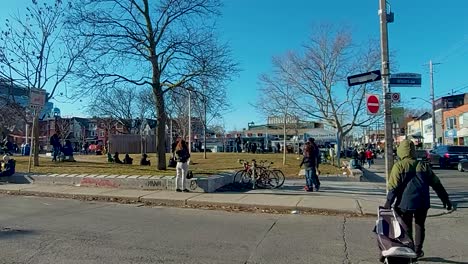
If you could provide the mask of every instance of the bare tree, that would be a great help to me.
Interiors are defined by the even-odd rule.
[[[4,74],[7,68],[11,72],[15,83],[25,87],[29,90],[34,89],[48,89],[48,101],[54,94],[66,81],[67,77],[71,74],[78,59],[86,50],[88,42],[75,38],[66,28],[65,13],[72,7],[61,0],[55,0],[52,5],[45,2],[40,4],[37,0],[33,0],[31,6],[26,8],[25,17],[16,16],[6,20],[6,27],[1,31],[0,44],[0,64]],[[38,117],[36,113],[34,120],[34,165],[39,166],[39,142]]]
[[[344,137],[352,131],[354,127],[365,126],[376,117],[365,115],[365,102],[366,94],[377,91],[378,83],[355,86],[347,86],[346,77],[352,74],[360,73],[378,69],[380,60],[378,45],[372,42],[362,49],[363,45],[355,45],[352,41],[351,34],[343,30],[336,30],[328,26],[322,26],[315,32],[301,51],[289,54],[284,61],[276,61],[273,65],[296,91],[295,107],[308,116],[321,120],[336,130],[338,147],[339,151]],[[337,151],[338,161],[340,157]]]
[[[70,135],[73,121],[71,118],[66,118],[58,117],[55,121],[55,129],[57,134],[61,140],[61,144],[64,145],[65,141],[66,140],[67,140]]]
[[[117,120],[129,131],[133,130],[135,127],[139,132],[139,126],[134,127],[135,123],[134,120],[143,116],[143,104],[139,101],[140,98],[134,88],[115,87],[104,91],[103,90],[99,97],[94,97],[88,106],[87,109],[89,113],[96,116],[109,118]]]
[[[284,76],[284,74],[291,70],[291,66],[288,61],[277,57],[273,59],[273,65],[282,65],[282,68],[276,68],[270,75],[264,74],[260,76],[260,84],[258,101],[256,106],[267,118],[270,116],[275,116],[280,117],[283,121],[283,165],[286,165],[286,154],[287,150],[286,146],[287,130],[287,120],[291,117],[296,117],[296,104],[297,95],[295,90],[288,81],[288,75]],[[283,72],[283,70],[287,70],[287,72]]]
[[[140,0],[76,0],[78,7],[71,18],[77,26],[75,32],[78,37],[94,37],[93,51],[88,54],[88,59],[83,62],[84,69],[80,73],[86,93],[106,88],[121,83],[129,83],[151,89],[154,98],[157,115],[157,139],[158,169],[166,169],[166,104],[164,96],[166,92],[176,87],[190,87],[189,83],[195,83],[204,78],[219,80],[229,79],[233,73],[237,72],[236,64],[232,62],[229,48],[225,45],[220,45],[215,36],[212,16],[219,14],[220,0],[162,0],[158,1]]]
[[[195,114],[200,120],[202,124],[203,128],[204,159],[207,159],[206,148],[207,148],[206,143],[208,126],[210,126],[213,121],[219,121],[222,117],[225,111],[229,109],[229,104],[226,99],[227,98],[226,91],[222,86],[222,84],[216,83],[209,84],[208,82],[203,82],[202,87],[197,90],[190,90],[194,93],[196,100],[194,106]]]

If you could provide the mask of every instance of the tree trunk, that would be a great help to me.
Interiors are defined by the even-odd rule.
[[[33,145],[34,161],[34,166],[39,166],[39,126],[39,122],[38,118],[39,114],[36,111],[38,111],[39,110],[35,110],[35,115],[34,116],[33,123],[34,121],[33,127],[34,147]]]
[[[155,98],[157,114],[157,131],[156,135],[157,153],[158,158],[157,165],[157,170],[166,170],[166,159],[165,155],[166,153],[166,128],[165,130],[166,122],[166,116],[163,95],[159,82],[153,84],[153,95]]]

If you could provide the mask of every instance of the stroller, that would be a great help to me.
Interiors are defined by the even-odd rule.
[[[407,231],[407,227],[398,214],[392,209],[386,209],[382,207],[379,207],[378,212],[378,218],[374,231],[377,235],[377,239],[378,245],[381,251],[380,256],[380,261],[389,264],[396,264],[417,263],[417,256],[414,250],[414,243],[412,238]]]

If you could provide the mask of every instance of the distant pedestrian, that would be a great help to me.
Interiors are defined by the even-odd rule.
[[[123,164],[127,164],[132,165],[133,163],[133,158],[130,157],[128,153],[126,153],[123,161]]]
[[[315,168],[312,172],[313,183],[314,183],[316,191],[319,191],[321,183],[318,177],[319,172],[320,156],[320,150],[318,146],[315,142],[315,138],[309,138],[308,140],[310,144],[309,157],[312,161]]]
[[[312,155],[312,158],[309,154],[305,154],[307,155],[304,155],[302,161],[299,166],[301,168],[303,164],[304,166],[305,172],[306,184],[304,188],[305,191],[309,192],[313,192],[314,185],[317,186],[315,180],[314,174],[316,174],[316,160]]]
[[[183,191],[185,192],[189,192],[189,191],[186,187],[186,179],[188,172],[188,162],[190,158],[190,154],[186,143],[184,140],[180,140],[177,145],[175,149],[175,157],[177,161],[176,170],[176,191],[179,192]]]
[[[242,151],[241,148],[241,144],[242,142],[240,136],[237,136],[235,140],[235,152],[240,153]]]
[[[57,157],[60,155],[62,146],[61,147],[60,139],[57,133],[55,133],[51,136],[50,140],[50,144],[52,147],[52,157],[53,155],[52,161],[57,161]]]
[[[372,163],[373,156],[373,152],[369,149],[367,149],[365,153],[365,157],[367,161],[368,165],[368,168],[370,168]]]
[[[146,153],[145,152],[142,156],[141,160],[140,161],[140,165],[143,166],[151,166],[151,164],[150,160],[147,159],[148,157]]]
[[[252,153],[254,153],[255,154],[257,150],[257,144],[256,143],[252,143],[251,148]]]
[[[279,142],[277,142],[276,145],[276,152],[279,153],[280,153],[281,147]]]
[[[119,156],[119,152],[115,152],[114,156],[113,157],[115,163],[119,164],[123,164],[124,163],[120,160]]]

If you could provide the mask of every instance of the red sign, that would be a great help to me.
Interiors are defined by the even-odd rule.
[[[370,94],[368,95],[366,95],[366,102],[367,110],[368,114],[374,115],[378,114],[380,106],[379,99],[378,95]]]

